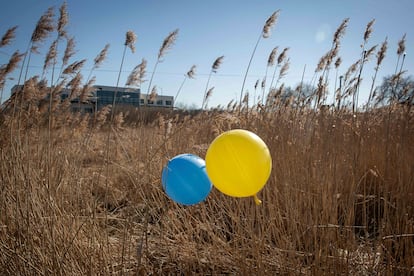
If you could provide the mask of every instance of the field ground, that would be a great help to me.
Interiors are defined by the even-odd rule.
[[[174,113],[116,115],[112,124],[99,119],[77,114],[62,113],[51,120],[35,116],[15,118],[5,115],[1,119],[0,270],[2,275],[55,275],[162,274],[319,275],[323,274],[382,275],[408,275],[414,272],[414,133],[412,111],[398,107],[353,114],[346,111],[330,111],[318,112],[281,107],[279,111],[269,112],[204,111],[193,115]],[[263,203],[257,207],[252,198],[230,198],[214,189],[205,202],[192,206],[180,206],[166,196],[161,185],[161,170],[169,159],[181,153],[193,153],[203,158],[212,140],[222,132],[236,128],[248,129],[259,135],[268,145],[273,161],[273,168],[269,181],[259,195]]]

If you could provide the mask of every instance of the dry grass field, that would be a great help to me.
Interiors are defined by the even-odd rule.
[[[53,90],[41,78],[32,77],[25,79],[23,89],[11,97],[0,118],[0,275],[212,275],[408,275],[414,273],[414,117],[411,107],[393,102],[380,108],[367,108],[362,111],[351,110],[353,95],[340,95],[340,99],[351,104],[334,110],[323,108],[325,71],[337,53],[331,51],[320,71],[322,80],[310,100],[301,104],[283,100],[276,91],[270,104],[251,106],[244,102],[218,110],[207,110],[196,112],[138,110],[113,114],[110,108],[91,114],[70,113],[67,102],[58,100],[59,82]],[[252,198],[234,198],[226,196],[213,189],[206,201],[193,206],[181,206],[169,199],[161,188],[161,170],[169,159],[181,153],[192,153],[204,158],[210,143],[222,132],[236,128],[250,130],[260,136],[268,146],[272,157],[273,169],[267,184],[259,194],[263,204],[257,206]],[[15,60],[1,67],[1,81],[26,57],[27,53],[14,56]],[[65,79],[74,92],[74,97],[82,96],[76,73]],[[36,45],[41,37],[51,30],[44,27],[49,22],[42,22],[32,38],[32,45]],[[130,47],[134,38],[130,35],[125,44]],[[358,75],[358,69],[349,73]],[[276,90],[284,89],[282,84]]]

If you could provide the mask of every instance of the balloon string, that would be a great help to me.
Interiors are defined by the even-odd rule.
[[[253,197],[254,197],[254,202],[255,200],[256,205],[259,205],[263,202],[257,197],[256,193]]]

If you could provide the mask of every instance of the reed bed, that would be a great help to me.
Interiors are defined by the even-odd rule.
[[[334,109],[325,108],[328,71],[337,54],[336,50],[347,20],[343,21],[335,35],[331,51],[321,61],[318,88],[306,99],[282,99],[283,84],[269,90],[268,100],[249,107],[248,101],[229,103],[227,108],[193,111],[127,110],[110,106],[94,114],[71,113],[69,101],[59,101],[59,89],[68,83],[72,90],[71,99],[81,96],[82,86],[79,70],[82,61],[69,64],[68,73],[61,72],[65,82],[52,87],[35,76],[24,79],[22,88],[7,101],[0,115],[0,275],[144,275],[191,274],[212,275],[225,274],[248,275],[322,275],[326,274],[345,275],[408,275],[414,272],[414,134],[412,106],[392,102],[382,107],[359,110],[352,104],[359,97],[350,75],[362,72],[361,59],[346,80],[349,89],[336,91],[342,103]],[[213,189],[206,201],[193,206],[181,206],[170,200],[161,188],[161,171],[168,160],[178,154],[191,153],[204,157],[210,144],[218,134],[234,128],[248,129],[259,135],[268,146],[273,160],[273,169],[268,182],[259,195],[263,203],[257,206],[252,198],[230,198]],[[10,66],[1,67],[1,81],[22,60],[29,56],[16,53]],[[48,26],[29,44],[32,48],[50,29],[51,10],[40,19]],[[146,64],[144,60],[131,78],[131,82],[141,84]],[[125,47],[133,48],[136,37],[128,32]],[[278,64],[287,64],[286,49]],[[66,21],[65,10],[62,6],[60,22]],[[12,27],[4,38],[14,38]],[[61,23],[59,40],[65,40]],[[352,99],[349,105],[345,106],[346,99]],[[69,47],[74,41],[67,38]]]

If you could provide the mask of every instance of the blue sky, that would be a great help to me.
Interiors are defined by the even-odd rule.
[[[193,64],[197,66],[195,79],[187,79],[177,101],[189,106],[193,105],[200,106],[211,67],[216,58],[223,55],[223,63],[210,80],[209,87],[215,86],[208,106],[227,105],[232,99],[239,100],[243,79],[253,48],[267,18],[277,10],[281,12],[269,38],[261,40],[251,65],[245,88],[254,96],[254,84],[265,75],[268,56],[274,47],[279,47],[279,52],[289,46],[290,69],[281,82],[293,87],[301,81],[303,70],[306,65],[304,82],[311,81],[318,61],[331,47],[333,33],[345,18],[350,19],[339,53],[343,61],[338,73],[344,73],[350,65],[360,58],[363,35],[368,21],[376,19],[367,48],[382,43],[387,36],[388,50],[377,80],[378,85],[382,76],[394,73],[397,60],[397,42],[406,34],[406,56],[404,67],[411,75],[414,64],[411,51],[414,47],[414,35],[411,30],[413,25],[414,2],[410,0],[387,1],[383,0],[350,0],[346,1],[326,0],[321,1],[273,0],[250,1],[244,0],[175,1],[159,0],[121,0],[117,1],[109,0],[67,0],[69,18],[68,33],[75,37],[77,54],[70,61],[88,59],[83,71],[86,78],[96,56],[106,44],[110,44],[107,58],[99,70],[95,71],[97,85],[115,85],[119,71],[126,31],[131,30],[137,34],[136,53],[127,52],[119,85],[123,86],[131,70],[145,58],[148,62],[146,79],[149,80],[160,47],[165,37],[173,30],[179,29],[176,43],[159,64],[152,84],[157,86],[159,95],[175,95],[186,73]],[[8,28],[17,25],[17,36],[13,44],[0,49],[0,64],[7,63],[9,55],[16,50],[25,51],[34,28],[40,16],[51,6],[56,6],[56,16],[63,1],[49,0],[15,0],[3,1],[0,13],[0,35],[4,34]],[[367,96],[376,60],[375,56],[364,69],[361,90],[361,103]],[[51,37],[31,62],[29,75],[41,75],[44,57],[50,44]],[[8,97],[10,87],[17,81],[8,79],[4,97]],[[330,82],[332,92],[335,81],[335,75],[332,69]],[[142,85],[142,91],[147,92],[148,81]],[[272,74],[274,68],[270,68],[268,76]],[[65,51],[63,44],[59,52]]]

